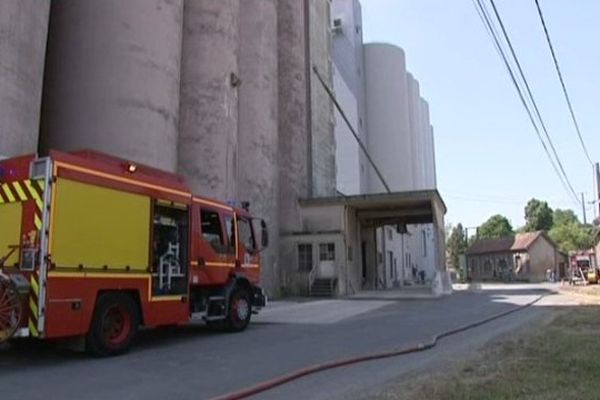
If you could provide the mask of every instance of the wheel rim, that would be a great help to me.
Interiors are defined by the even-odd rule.
[[[106,343],[114,347],[123,343],[129,335],[131,331],[131,318],[126,309],[119,305],[113,305],[106,310],[102,319],[102,332],[104,340]]]
[[[9,281],[0,277],[0,343],[10,338],[18,328],[21,318],[21,302],[17,293]]]
[[[240,322],[245,321],[249,314],[249,304],[246,298],[240,297],[234,300],[232,307],[233,315],[236,320]]]

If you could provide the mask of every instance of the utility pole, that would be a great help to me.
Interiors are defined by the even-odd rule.
[[[595,163],[594,168],[594,181],[595,185],[594,186],[595,189],[594,194],[594,214],[595,216],[598,212],[597,216],[600,217],[600,163]]]
[[[582,209],[583,220],[584,224],[587,224],[587,220],[585,202],[584,194],[582,191],[581,195],[581,199]]]

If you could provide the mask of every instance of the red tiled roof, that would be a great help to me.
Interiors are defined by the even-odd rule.
[[[471,255],[508,252],[525,251],[542,235],[552,246],[556,247],[554,243],[549,238],[544,231],[535,231],[537,232],[521,233],[514,236],[494,239],[483,239],[475,241],[465,252],[466,255]]]

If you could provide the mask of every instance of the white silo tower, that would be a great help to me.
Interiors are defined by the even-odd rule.
[[[425,188],[425,175],[424,170],[425,162],[423,156],[423,142],[422,127],[423,123],[422,114],[422,109],[420,93],[420,86],[418,81],[409,73],[407,77],[409,105],[409,122],[411,139],[411,143],[413,182],[413,190],[421,190]]]
[[[181,71],[180,127],[178,152],[178,170],[194,192],[219,199],[235,199],[236,190],[238,143],[238,97],[240,85],[238,62],[239,20],[239,0],[186,0],[183,21],[183,45]]]
[[[183,0],[161,0],[157,1],[137,0],[76,0],[52,0],[42,112],[41,141],[43,150],[54,148],[65,150],[87,148],[105,152],[170,171],[175,171],[177,163],[177,137],[179,121],[179,101]]]
[[[9,157],[36,152],[38,148],[38,140],[40,117],[40,109],[43,80],[50,2],[34,0],[1,0],[0,5],[0,157]]]
[[[409,120],[408,90],[406,74],[405,57],[402,49],[394,45],[378,43],[365,44],[366,113],[367,117],[368,147],[371,156],[383,175],[392,191],[404,191],[413,189],[413,156]],[[385,191],[384,187],[374,170],[370,167],[368,191],[372,193]]]

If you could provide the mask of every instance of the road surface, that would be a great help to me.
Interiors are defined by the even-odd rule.
[[[394,301],[378,300],[325,300],[309,302],[275,302],[256,319],[245,332],[234,334],[215,333],[199,325],[142,332],[132,351],[124,356],[104,359],[90,358],[83,354],[52,348],[19,349],[7,348],[0,349],[0,393],[2,399],[146,399],[207,399],[249,386],[315,363],[399,348],[429,340],[435,333],[457,327],[527,303],[541,294],[551,294],[551,287],[547,285],[498,285],[480,292],[459,291],[450,296],[435,300]],[[571,304],[552,294],[534,307],[476,329],[445,340],[433,351],[352,366],[301,379],[255,397],[259,399],[324,399],[347,398],[374,390],[390,380],[407,373],[419,373],[435,363],[440,364],[469,352],[493,338],[542,316],[558,304]]]

